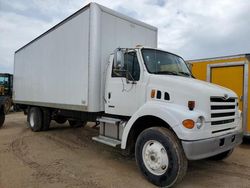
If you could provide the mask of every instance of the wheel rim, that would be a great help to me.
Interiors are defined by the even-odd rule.
[[[31,127],[33,128],[35,124],[35,119],[34,121],[35,117],[34,113],[31,113],[30,115],[29,122]]]
[[[165,148],[164,147],[161,143],[155,140],[149,140],[144,144],[142,152],[143,160],[144,164],[148,171],[149,171],[153,174],[158,176],[162,175],[167,171],[169,163],[168,155]]]

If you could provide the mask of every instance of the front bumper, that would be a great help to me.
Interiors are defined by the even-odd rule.
[[[212,138],[208,139],[193,141],[182,141],[182,145],[187,158],[187,159],[192,160],[197,160],[207,158],[213,156],[231,149],[235,147],[240,144],[241,144],[243,137],[243,133],[241,132],[235,132],[237,133],[232,133]]]

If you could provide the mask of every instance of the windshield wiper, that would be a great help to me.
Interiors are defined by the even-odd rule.
[[[195,77],[191,74],[186,72],[180,71],[181,72],[167,71],[160,71],[153,73],[156,74],[164,74],[173,75],[182,76],[185,75],[183,76],[193,77],[193,78]]]
[[[156,74],[162,74],[175,75],[180,75],[176,72],[168,71],[160,71],[153,73]]]
[[[193,76],[189,73],[180,71],[181,72],[177,72],[183,75],[189,76]]]
[[[195,78],[192,73],[190,73],[179,71],[181,72],[177,72],[183,75],[189,76],[193,78]]]

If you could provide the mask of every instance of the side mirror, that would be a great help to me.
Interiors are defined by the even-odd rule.
[[[117,48],[114,53],[114,67],[119,70],[123,70],[124,66],[124,54],[122,50],[123,49]]]

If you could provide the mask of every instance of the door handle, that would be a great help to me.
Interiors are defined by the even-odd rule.
[[[112,98],[111,97],[111,92],[108,92],[108,99]]]

